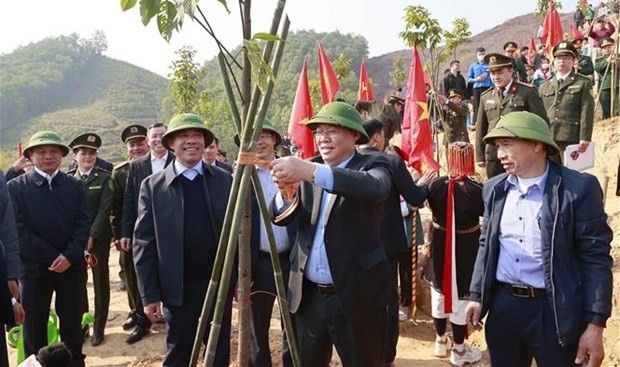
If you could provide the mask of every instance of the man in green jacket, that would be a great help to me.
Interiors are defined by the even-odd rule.
[[[550,121],[550,127],[554,140],[563,152],[568,145],[579,144],[579,153],[585,152],[591,140],[594,116],[594,100],[592,94],[592,85],[589,78],[577,73],[572,69],[578,52],[570,41],[560,41],[553,49],[555,76],[544,82],[540,87],[539,91]],[[555,155],[551,158],[560,164],[561,160],[559,156]]]
[[[610,36],[601,41],[602,56],[595,61],[595,69],[601,79],[599,80],[600,84],[599,101],[601,105],[604,119],[609,119],[612,115],[611,107],[612,93],[612,74],[615,74],[615,91],[614,96],[615,100],[613,114],[614,116],[618,115],[618,83],[618,77],[620,74],[620,66],[618,63],[618,54],[614,52],[614,47],[615,41]],[[615,71],[609,67],[610,64],[615,66]]]

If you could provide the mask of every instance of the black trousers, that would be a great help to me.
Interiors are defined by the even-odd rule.
[[[573,366],[577,351],[577,340],[563,348],[558,341],[553,313],[546,296],[534,298],[524,298],[512,295],[509,291],[502,289],[496,289],[494,293],[485,328],[485,334],[490,357],[491,365],[506,367],[529,367],[533,356],[539,367],[562,367]]]
[[[60,328],[60,338],[64,342],[71,352],[73,357],[71,366],[84,366],[84,356],[82,352],[82,345],[83,339],[80,325],[82,316],[81,309],[81,302],[84,286],[84,272],[83,265],[78,267],[73,266],[61,274],[50,272],[43,277],[25,278],[20,278],[21,295],[22,305],[26,313],[23,327],[25,355],[35,354],[42,348],[48,345],[47,328],[52,295],[55,291],[55,311],[59,318]]]
[[[8,353],[7,348],[6,338],[5,325],[1,324],[0,324],[0,367],[9,367]]]
[[[94,312],[95,319],[93,331],[103,336],[109,311],[110,293],[109,268],[109,241],[101,241],[95,240],[91,253],[97,257],[97,265],[91,269],[92,273],[94,292],[94,299],[95,303]],[[85,270],[84,277],[85,275],[84,289],[81,302],[82,314],[89,311],[89,305],[86,284],[88,276]]]
[[[172,367],[187,367],[190,361],[194,340],[196,335],[199,318],[208,286],[205,281],[205,284],[197,285],[183,285],[183,302],[181,306],[164,305],[163,312],[167,327],[166,342],[167,349],[163,366]],[[214,362],[214,366],[228,366],[230,353],[230,339],[232,304],[232,288],[226,306],[222,323]],[[203,343],[207,343],[210,330],[210,325],[213,318],[213,309],[207,325]]]
[[[483,87],[479,88],[473,88],[473,97],[472,95],[473,102],[472,100],[473,106],[473,116],[472,125],[475,126],[477,119],[477,115],[480,101],[480,97],[482,93],[488,89],[490,88],[488,87]]]
[[[398,270],[399,274],[400,296],[400,305],[404,307],[410,307],[412,304],[412,247],[409,247],[407,251],[402,252],[398,254]]]
[[[361,319],[351,322],[341,310],[336,294],[320,293],[312,283],[304,282],[302,303],[295,316],[297,337],[303,366],[322,367],[328,367],[332,356],[332,347],[334,345],[344,367],[379,367],[384,365],[384,339],[386,324],[386,307],[378,307]]]
[[[271,367],[272,365],[269,342],[269,333],[273,308],[277,293],[274,277],[272,262],[269,253],[259,251],[258,263],[254,265],[254,275],[251,292],[251,311],[252,315],[251,324],[250,364],[255,367]],[[282,341],[282,365],[285,367],[292,367],[293,365],[288,345],[288,341],[284,329],[283,323],[281,322],[283,334]],[[289,250],[279,254],[279,256],[285,288],[288,282],[290,267]]]
[[[122,277],[122,280],[125,281],[127,297],[128,305],[131,314],[135,313],[135,306],[133,293],[130,289],[128,277],[130,277],[125,270],[129,266],[126,261],[130,261],[133,265],[133,260],[130,254],[124,251],[120,250],[119,253],[119,263],[121,270],[119,273],[119,277]],[[134,286],[135,284],[135,272],[134,274]]]
[[[387,308],[387,318],[385,332],[385,364],[394,362],[396,355],[399,332],[399,320],[398,316],[399,306],[397,279],[398,275],[399,257],[397,253],[387,255],[391,270],[390,284],[385,285],[391,289],[390,294],[391,294]]]

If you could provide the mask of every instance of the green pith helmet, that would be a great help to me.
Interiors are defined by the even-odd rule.
[[[277,129],[269,119],[265,118],[263,122],[262,130],[267,130],[275,135],[276,141],[274,146],[276,147],[281,143],[282,139],[280,134]],[[240,142],[239,135],[235,134],[233,138],[234,142],[237,146],[240,146]]]
[[[27,145],[24,150],[23,154],[26,158],[30,159],[30,150],[33,148],[38,146],[51,145],[59,146],[63,152],[63,157],[69,154],[70,148],[64,144],[61,137],[56,133],[49,131],[42,131],[34,134],[30,139]]]
[[[548,125],[541,117],[533,113],[525,111],[518,111],[509,113],[502,117],[498,122],[495,128],[482,138],[485,144],[491,144],[495,138],[517,138],[531,140],[541,142],[553,149],[547,149],[547,154],[552,155],[556,153],[563,154],[554,140]]]
[[[329,124],[338,125],[360,133],[360,136],[355,144],[364,144],[368,142],[369,138],[364,129],[362,123],[361,116],[353,106],[343,102],[333,102],[325,105],[320,109],[318,113],[311,118],[305,125],[312,130],[314,130],[318,124]]]
[[[187,113],[175,115],[169,122],[166,133],[162,136],[161,143],[166,149],[170,149],[169,141],[176,132],[189,129],[195,129],[200,131],[203,133],[205,140],[205,147],[211,144],[214,138],[213,133],[205,126],[201,117],[195,114]]]

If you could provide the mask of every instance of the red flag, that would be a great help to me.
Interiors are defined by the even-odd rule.
[[[533,64],[533,58],[536,53],[537,50],[535,41],[533,37],[531,37],[529,47],[527,58],[529,64]]]
[[[319,77],[321,90],[322,104],[324,105],[333,101],[336,94],[339,89],[339,83],[336,77],[335,73],[327,56],[320,42],[318,42],[318,57]]]
[[[359,88],[358,93],[358,100],[363,101],[370,101],[374,100],[374,95],[370,81],[368,76],[364,59],[362,59],[360,70]]]
[[[572,24],[571,25],[572,41],[578,40],[579,39],[583,40],[584,39],[584,35],[578,29],[574,23]]]
[[[311,130],[305,126],[306,122],[312,117],[313,113],[312,105],[308,82],[306,61],[304,61],[299,80],[288,129],[288,133],[292,141],[301,152],[304,159],[314,156],[315,151],[314,139]]]
[[[550,4],[543,23],[543,31],[541,37],[542,40],[545,45],[545,51],[549,53],[555,45],[559,42],[563,40],[563,32],[561,23],[559,15],[552,1]]]
[[[423,174],[426,170],[438,170],[440,167],[433,157],[433,143],[427,100],[424,85],[424,74],[416,44],[414,45],[412,61],[407,86],[407,93],[402,130],[402,149],[408,154],[410,165]]]

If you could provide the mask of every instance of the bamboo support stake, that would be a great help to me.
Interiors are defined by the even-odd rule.
[[[417,309],[417,291],[418,255],[417,240],[416,242],[417,232],[417,218],[418,212],[416,207],[412,214],[412,238],[411,242],[412,250],[412,274],[411,279],[412,283],[411,287],[412,295],[410,312],[410,316],[415,325],[415,317]]]

